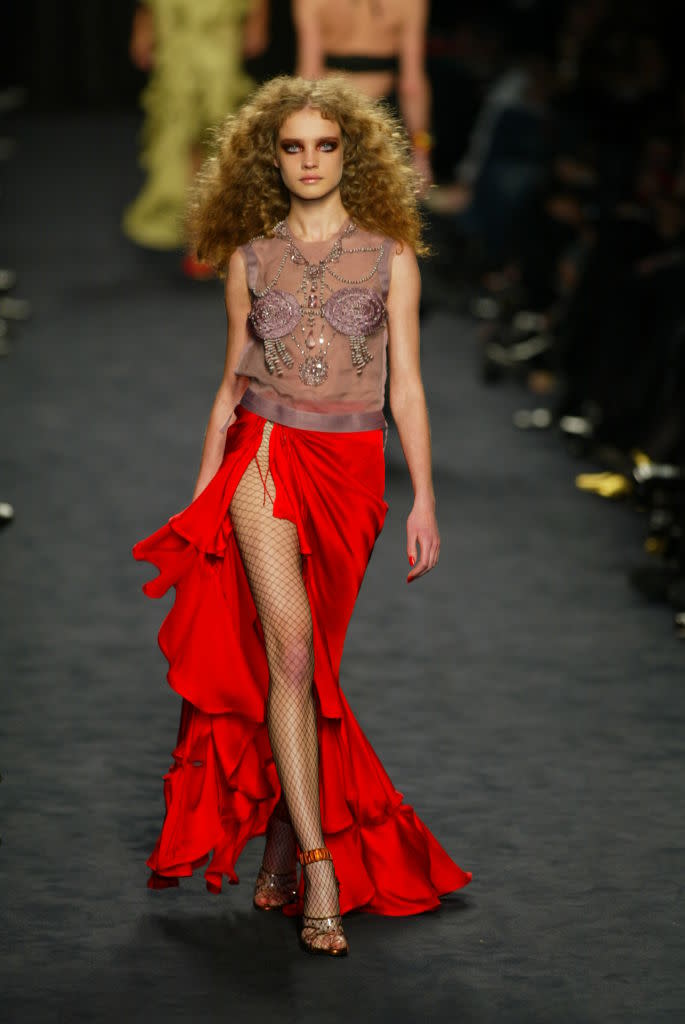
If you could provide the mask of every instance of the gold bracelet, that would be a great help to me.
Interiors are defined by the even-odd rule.
[[[415,149],[425,152],[429,152],[432,150],[434,142],[432,135],[427,131],[423,130],[412,133],[411,140],[412,144]]]

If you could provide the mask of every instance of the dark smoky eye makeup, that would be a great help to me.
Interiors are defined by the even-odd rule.
[[[279,146],[285,153],[295,153],[303,148],[303,144],[301,140],[293,139],[280,139]],[[317,147],[327,152],[333,152],[340,146],[340,139],[333,137],[328,137],[317,140]]]

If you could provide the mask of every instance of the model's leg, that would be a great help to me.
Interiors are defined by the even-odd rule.
[[[270,677],[267,711],[269,737],[286,804],[300,848],[305,851],[324,846],[320,812],[316,710],[312,685],[314,667],[311,612],[304,584],[297,530],[291,522],[273,517],[274,483],[268,471],[268,444],[272,425],[267,422],[257,457],[251,461],[235,491],[230,508],[230,513],[236,539],[263,630]],[[336,919],[339,911],[337,887],[332,861],[322,861],[306,866],[305,917]],[[334,920],[332,928],[322,934],[315,934],[315,927],[303,929],[303,938],[323,949],[342,949],[347,946],[339,922]]]
[[[267,828],[263,865],[266,871],[274,873],[286,873],[292,870],[296,863],[296,846],[295,837],[286,802],[282,794],[270,818]]]

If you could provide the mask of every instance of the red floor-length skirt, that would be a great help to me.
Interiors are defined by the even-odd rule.
[[[158,641],[169,663],[168,682],[184,699],[173,765],[165,778],[166,817],[150,860],[150,887],[170,886],[208,862],[204,875],[210,891],[220,892],[223,876],[237,883],[235,863],[247,840],[263,833],[281,792],[266,729],[268,670],[261,628],[231,526],[229,507],[236,486],[260,444],[265,420],[239,406],[237,421],[229,428],[223,464],[205,490],[189,507],[133,549],[135,558],[153,563],[160,574],[142,588],[149,597],[159,597],[175,586],[176,600],[161,628]],[[396,790],[352,714],[338,683],[345,634],[367,565],[385,517],[382,432],[324,433],[273,425],[268,455],[276,494],[273,515],[295,523],[303,556],[303,576],[312,611],[323,831],[340,881],[341,912],[357,909],[389,915],[413,914],[437,907],[439,896],[466,886],[472,875],[459,869]]]

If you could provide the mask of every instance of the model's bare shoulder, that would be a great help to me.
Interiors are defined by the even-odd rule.
[[[403,25],[419,26],[423,26],[427,23],[429,6],[428,0],[396,0],[398,17],[402,19]]]
[[[392,251],[393,281],[395,280],[395,276],[400,277],[410,275],[419,275],[418,261],[415,252],[411,246],[401,241],[393,240],[392,243],[393,247]]]
[[[244,247],[240,247],[233,252],[229,260],[225,284],[225,294],[227,307],[234,311],[239,308],[250,308],[250,300],[247,277],[247,265]]]
[[[325,0],[293,0],[292,7],[293,18],[296,24],[300,24],[303,19],[307,19],[318,18],[325,8]]]
[[[246,285],[246,259],[245,246],[240,246],[234,250],[229,260],[227,271],[227,283],[234,282],[241,278]]]
[[[418,305],[421,287],[421,281],[417,258],[413,248],[406,243],[394,242],[389,267],[389,286],[387,304],[388,310],[392,317],[394,311],[403,315],[403,311]]]

